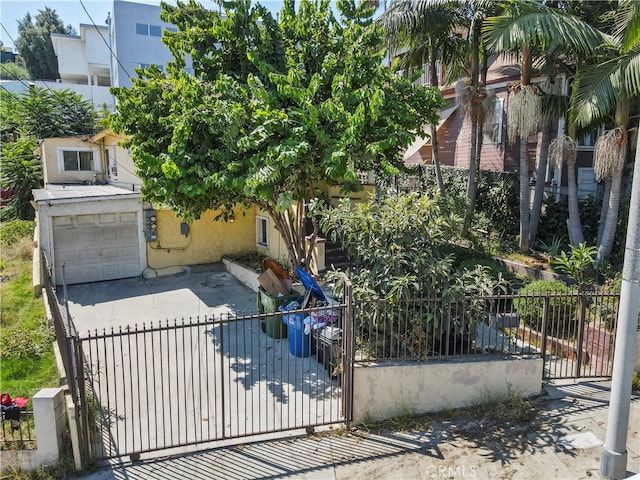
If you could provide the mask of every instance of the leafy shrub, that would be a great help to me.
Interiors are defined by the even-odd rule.
[[[13,220],[3,224],[0,228],[0,246],[7,247],[17,243],[18,240],[22,238],[27,238],[31,239],[33,237],[34,227],[34,222],[25,220]]]
[[[357,267],[348,273],[353,283],[355,297],[367,300],[383,300],[379,303],[366,303],[367,308],[356,310],[356,326],[362,337],[370,339],[370,344],[362,347],[378,356],[403,354],[422,358],[430,345],[437,345],[443,335],[447,338],[467,338],[475,332],[475,323],[486,319],[486,309],[483,299],[464,304],[464,294],[492,293],[498,282],[481,266],[474,265],[473,269],[455,271],[452,257],[445,248],[460,224],[460,217],[442,211],[438,196],[430,197],[414,193],[398,195],[392,198],[353,204],[346,200],[334,209],[325,208],[321,213],[321,223],[324,231],[333,232]],[[442,297],[439,301],[414,302],[415,298],[431,298]],[[342,276],[328,275],[330,279],[341,282]]]
[[[468,270],[470,271],[475,269],[478,265],[482,266],[485,270],[488,276],[495,280],[499,280],[504,273],[504,269],[493,261],[492,259],[473,257],[475,258],[468,258],[459,263],[456,267],[461,271]]]
[[[519,295],[513,300],[513,304],[521,319],[526,325],[537,330],[541,330],[544,311],[545,296],[549,294],[549,302],[547,331],[549,335],[559,337],[571,336],[575,334],[578,321],[579,307],[579,297],[571,294],[576,293],[560,281],[537,280],[525,286],[519,291]]]
[[[563,250],[560,255],[553,257],[550,262],[552,266],[556,267],[562,272],[574,278],[578,284],[579,288],[583,288],[587,285],[592,283],[595,277],[595,272],[593,268],[595,258],[598,248],[593,246],[589,246],[584,242],[576,246],[571,245],[569,255]]]

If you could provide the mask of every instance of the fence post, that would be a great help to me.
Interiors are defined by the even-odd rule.
[[[64,396],[62,387],[56,388],[46,388],[42,389],[35,394],[32,399],[34,421],[37,444],[37,456],[42,463],[49,464],[53,464],[57,462],[61,451],[63,430],[65,426],[64,405]]]
[[[550,371],[549,375],[545,376],[544,369],[547,359],[547,340],[548,318],[550,300],[549,293],[547,293],[544,298],[543,303],[543,314],[541,330],[542,342],[541,346],[542,350],[543,368],[543,380],[550,377]]]
[[[354,382],[353,378],[354,372],[354,361],[355,339],[354,325],[355,317],[355,307],[353,295],[353,287],[349,279],[345,277],[344,286],[344,301],[345,307],[342,325],[342,374],[341,378],[342,382],[342,406],[343,414],[347,428],[349,428],[353,417],[353,398]]]
[[[580,306],[578,326],[577,349],[576,367],[575,370],[574,378],[580,378],[581,367],[583,352],[584,331],[586,304],[586,294],[582,291],[580,298]]]

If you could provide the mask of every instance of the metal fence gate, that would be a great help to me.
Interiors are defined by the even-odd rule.
[[[239,317],[231,316],[169,321],[132,328],[90,333],[80,339],[85,364],[91,433],[97,458],[111,458],[212,442],[220,440],[344,422],[349,420],[348,405],[344,398],[344,385],[349,376],[337,371],[329,371],[318,361],[319,355],[327,355],[319,341],[314,343],[312,334],[294,337],[308,342],[309,356],[299,357],[291,354],[289,339],[273,339],[264,334],[260,326],[267,314]],[[342,352],[343,344],[334,339],[336,349]],[[331,307],[349,314],[344,305]],[[310,309],[301,314],[306,316],[315,309]]]

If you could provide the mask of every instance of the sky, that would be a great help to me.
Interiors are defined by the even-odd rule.
[[[39,10],[49,7],[55,10],[62,21],[65,25],[70,25],[79,33],[79,24],[92,24],[89,14],[96,25],[106,25],[105,21],[107,17],[108,12],[112,10],[112,0],[81,0],[87,10],[89,15],[85,12],[80,0],[54,0],[50,1],[30,0],[0,0],[0,38],[5,46],[13,46],[18,36],[17,21],[23,19],[28,12],[34,19]],[[282,2],[278,0],[264,0],[259,2],[273,11],[278,11]],[[159,5],[161,0],[130,0],[136,3]],[[199,3],[206,7],[215,7],[213,0],[200,0]],[[166,3],[176,4],[176,0],[170,0]]]

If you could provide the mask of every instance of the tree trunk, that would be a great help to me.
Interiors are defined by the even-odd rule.
[[[520,235],[519,248],[520,252],[525,253],[529,252],[529,213],[530,193],[528,169],[527,146],[527,140],[521,137],[520,138],[520,180],[519,184],[520,188],[520,199],[519,203],[520,223]]]
[[[608,210],[602,232],[602,239],[598,249],[596,260],[596,264],[600,265],[611,253],[615,236],[618,217],[618,212],[620,200],[622,179],[623,168],[619,168],[612,172],[611,179],[611,186],[608,204]]]
[[[468,181],[467,196],[469,203],[465,217],[462,234],[463,236],[467,237],[469,227],[472,220],[475,208],[475,199],[477,195],[476,165],[477,149],[477,141],[479,117],[478,112],[479,106],[477,97],[479,84],[479,50],[480,46],[479,37],[480,33],[479,29],[481,22],[479,17],[474,17],[471,27],[472,42],[471,43],[471,101],[470,105],[471,125],[471,141],[469,159],[469,174]]]
[[[579,206],[577,190],[576,173],[576,169],[575,165],[576,161],[575,156],[571,155],[566,159],[567,171],[568,197],[569,219],[569,228],[570,244],[576,246],[584,241],[584,239],[579,210]]]
[[[529,175],[527,149],[528,133],[520,131],[520,201],[519,205],[520,215],[520,232],[519,251],[526,254],[530,249],[529,238],[529,219],[530,197]],[[522,53],[521,76],[521,83],[522,87],[528,86],[530,82],[531,70],[531,54],[529,45],[524,45]]]
[[[611,176],[609,175],[605,180],[605,189],[603,197],[600,216],[598,226],[597,245],[600,245],[601,243],[605,221],[607,216],[608,209],[608,205],[611,192]]]
[[[443,196],[445,194],[444,185],[440,166],[438,146],[437,133],[437,126],[432,124],[431,127],[431,135],[432,159],[434,166],[439,193]],[[436,67],[436,52],[433,43],[431,43],[429,51],[429,59],[430,79],[431,87],[438,87],[438,79]]]
[[[545,178],[548,160],[548,151],[551,140],[551,118],[545,114],[542,129],[542,134],[540,156],[538,162],[536,173],[536,183],[533,204],[530,215],[529,226],[529,246],[533,245],[536,240],[542,205],[544,199],[545,185]]]
[[[478,125],[477,121],[472,120],[471,131],[471,152],[470,157],[467,194],[468,203],[463,226],[463,236],[467,236],[470,225],[473,219],[477,194],[477,164],[476,160],[477,156],[477,145]],[[472,111],[478,107],[474,104],[471,107]],[[472,112],[472,118],[474,115]]]

